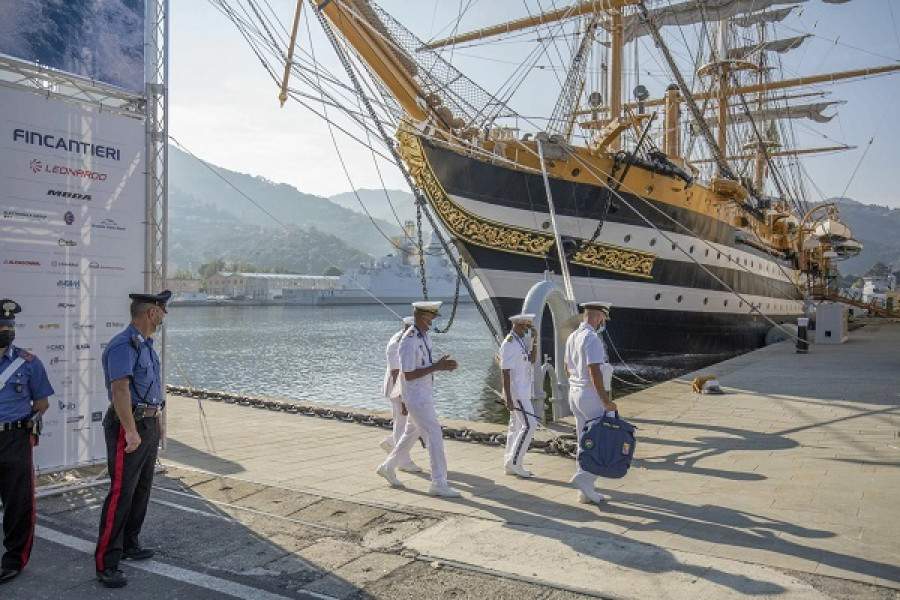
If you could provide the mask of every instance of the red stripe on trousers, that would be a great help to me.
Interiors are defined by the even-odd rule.
[[[97,569],[101,571],[105,570],[104,561],[104,556],[108,547],[114,524],[115,514],[122,489],[125,440],[125,429],[120,425],[118,439],[116,448],[115,467],[115,471],[113,477],[110,502],[106,517],[106,521],[97,552],[96,563]]]
[[[33,459],[33,448],[35,444],[35,437],[29,434],[30,452],[31,484],[32,512],[29,536],[25,546],[20,556],[21,560],[21,569],[24,569],[29,559],[34,537],[36,518],[36,508],[35,481]]]

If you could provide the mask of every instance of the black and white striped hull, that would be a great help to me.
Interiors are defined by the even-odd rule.
[[[797,272],[789,262],[735,241],[735,228],[711,217],[663,203],[630,195],[612,196],[608,188],[552,179],[551,186],[560,234],[579,242],[591,239],[602,217],[604,221],[597,243],[655,256],[651,272],[640,275],[569,263],[575,301],[602,300],[611,302],[615,308],[608,329],[624,359],[660,354],[715,354],[744,351],[762,346],[772,324],[792,321],[802,312],[803,302],[796,285]],[[552,234],[542,176],[525,173],[424,144],[425,154],[448,199],[459,208],[488,222],[516,230]],[[508,316],[521,311],[522,303],[531,286],[549,276],[564,290],[556,249],[541,255],[506,251],[496,245],[480,243],[454,229],[452,222],[448,228],[461,253],[472,268],[471,277],[477,301],[492,310],[505,330]]]

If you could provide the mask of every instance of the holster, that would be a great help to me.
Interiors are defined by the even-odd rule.
[[[29,432],[29,433],[35,437],[35,446],[39,445],[39,440],[42,430],[43,425],[42,418],[43,416],[41,412],[34,410],[25,422],[25,427]]]

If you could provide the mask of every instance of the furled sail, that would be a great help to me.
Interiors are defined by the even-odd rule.
[[[772,6],[788,4],[796,5],[808,0],[689,0],[689,1],[659,8],[649,11],[649,17],[657,27],[676,25],[683,26],[704,22],[730,19],[758,11],[764,11]],[[646,23],[642,22],[638,16],[634,15],[626,19],[624,25],[624,41],[628,42],[650,33]],[[783,19],[788,15],[793,6],[785,10]],[[772,13],[762,13],[768,15]]]
[[[789,7],[768,11],[756,12],[733,18],[731,22],[733,25],[745,28],[760,24],[774,23],[782,21],[793,11],[796,6],[787,6]]]
[[[766,42],[729,49],[727,55],[729,59],[743,60],[755,52],[763,51],[783,53],[798,48],[812,34],[804,34],[804,35],[788,38],[774,40]]]
[[[815,103],[794,105],[783,107],[768,107],[758,110],[752,110],[748,112],[741,112],[729,117],[729,122],[735,124],[748,122],[752,118],[755,122],[768,121],[779,119],[800,119],[805,118],[821,123],[829,122],[836,115],[826,115],[822,112],[833,105],[843,104],[843,101],[826,101]],[[706,120],[711,125],[717,125],[718,119],[713,117]]]

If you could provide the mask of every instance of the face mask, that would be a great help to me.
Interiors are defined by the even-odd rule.
[[[0,347],[5,348],[9,347],[15,338],[15,330],[5,330],[0,332]]]
[[[598,334],[603,333],[605,330],[606,329],[605,324],[601,323],[597,328],[596,330]]]
[[[527,348],[532,342],[532,335],[530,331],[526,331],[526,332],[522,338],[523,341]]]

